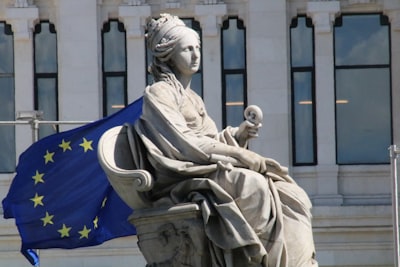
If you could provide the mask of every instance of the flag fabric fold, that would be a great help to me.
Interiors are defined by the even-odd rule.
[[[132,123],[140,117],[142,106],[142,97],[113,115],[71,130],[59,133],[46,137],[31,145],[20,157],[16,172],[8,193],[2,202],[4,213],[4,218],[14,218],[22,241],[21,253],[32,256],[32,249],[61,248],[69,249],[97,245],[114,238],[136,234],[135,228],[126,220],[132,211],[118,196],[111,186],[97,159],[97,147],[98,141],[103,133],[110,128],[127,123]],[[33,265],[34,259],[27,257]]]

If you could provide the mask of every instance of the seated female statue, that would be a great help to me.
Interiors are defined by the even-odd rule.
[[[156,81],[145,89],[142,115],[135,125],[135,130],[143,145],[141,153],[147,155],[148,166],[139,166],[149,168],[155,179],[155,185],[148,196],[153,202],[174,204],[186,202],[197,202],[201,207],[206,234],[210,241],[213,260],[213,266],[224,266],[223,251],[232,251],[235,266],[294,267],[317,266],[314,256],[314,247],[311,223],[311,204],[307,195],[288,174],[286,169],[273,160],[246,149],[247,140],[255,136],[259,126],[245,121],[238,127],[228,127],[219,133],[216,125],[208,115],[202,99],[190,88],[192,75],[198,71],[200,64],[200,42],[198,34],[193,30],[185,26],[184,22],[177,17],[162,13],[159,19],[150,19],[147,29],[147,44],[154,56],[149,70]],[[235,159],[231,162],[219,160],[220,156],[225,156]]]

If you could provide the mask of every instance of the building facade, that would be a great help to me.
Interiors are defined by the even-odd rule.
[[[44,120],[71,121],[93,121],[110,114],[140,97],[145,87],[152,80],[145,71],[149,60],[145,44],[145,19],[165,12],[179,16],[200,33],[202,48],[202,67],[193,82],[194,89],[202,96],[210,114],[220,128],[241,122],[244,107],[251,104],[259,105],[264,113],[263,126],[257,139],[251,141],[250,148],[288,166],[293,177],[308,193],[313,203],[313,226],[319,266],[344,266],[383,267],[394,266],[394,251],[391,198],[392,186],[388,146],[400,143],[400,26],[400,2],[396,0],[309,1],[303,0],[272,1],[258,0],[197,0],[6,0],[0,2],[0,121],[15,122],[22,111],[42,110]],[[69,250],[40,250],[41,266],[146,266],[137,246],[135,237],[126,237],[109,241],[98,247]],[[0,125],[0,197],[4,199],[14,175],[18,157],[32,142],[32,131],[28,123],[14,125]],[[0,262],[2,266],[31,266],[20,253],[20,239],[13,220],[0,219]],[[61,124],[56,126],[40,125],[37,138],[75,126]]]

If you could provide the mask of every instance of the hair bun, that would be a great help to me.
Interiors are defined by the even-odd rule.
[[[166,34],[172,29],[176,27],[186,26],[184,22],[176,16],[171,15],[167,13],[162,13],[158,19],[156,19],[149,17],[146,24],[146,30],[147,46],[153,51],[157,44],[159,44]]]

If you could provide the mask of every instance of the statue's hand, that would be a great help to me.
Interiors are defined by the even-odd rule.
[[[235,137],[241,147],[244,147],[249,139],[254,138],[258,136],[258,132],[262,125],[261,123],[255,124],[247,120],[246,120],[242,122],[238,128],[237,132],[235,133]]]
[[[267,167],[268,167],[266,158],[252,151],[244,149],[238,156],[237,159],[245,166],[249,169],[263,174],[267,172]]]
[[[287,167],[285,167],[281,166],[278,162],[273,159],[264,157],[254,152],[249,150],[243,149],[235,158],[241,163],[242,167],[246,167],[251,170],[255,171],[262,174],[266,174],[267,172],[271,172],[279,175],[283,175],[283,176],[288,174],[288,170]]]
[[[235,135],[235,137],[241,147],[245,147],[249,139],[254,138],[258,136],[258,129],[262,126],[263,114],[262,110],[257,106],[255,105],[249,105],[244,111],[244,117],[247,119],[243,122],[242,122],[237,131]]]

